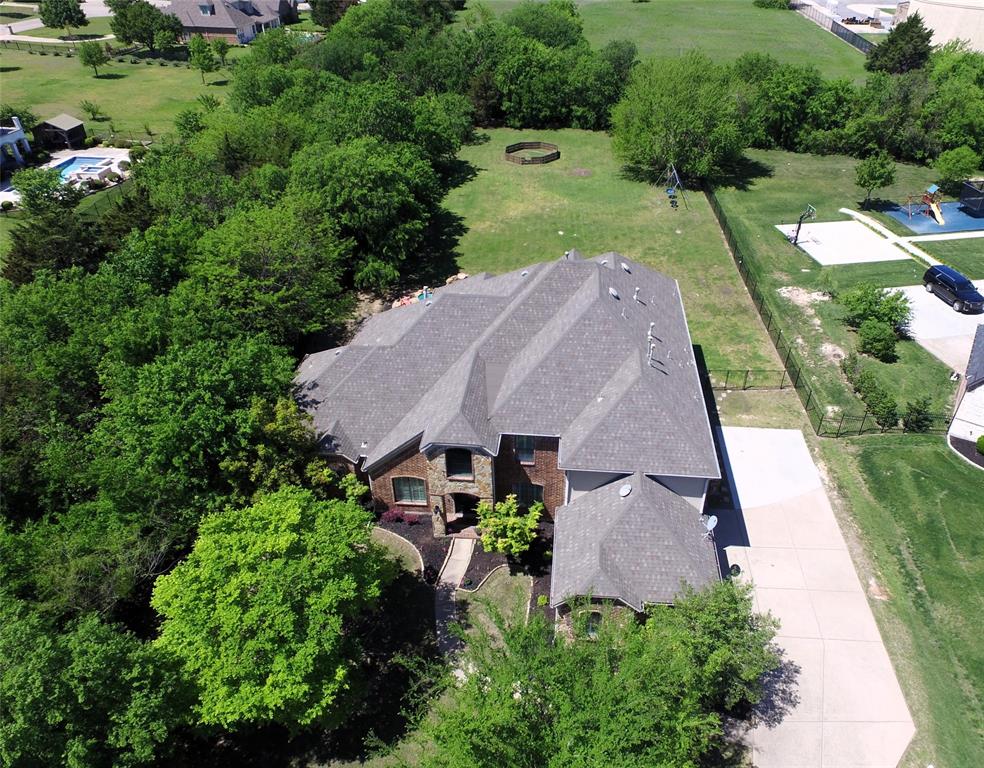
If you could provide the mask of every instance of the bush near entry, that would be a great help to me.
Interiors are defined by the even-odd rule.
[[[984,435],[977,438],[976,444],[976,448],[979,454],[984,455]]]

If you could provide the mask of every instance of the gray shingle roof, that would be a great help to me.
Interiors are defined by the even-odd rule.
[[[550,603],[554,607],[575,596],[591,595],[596,598],[619,599],[639,612],[647,603],[672,603],[683,581],[698,589],[719,579],[719,568],[714,543],[705,534],[705,528],[696,509],[678,495],[638,472],[622,481],[614,482],[583,495],[559,510],[554,529],[554,551]],[[620,496],[620,489],[627,482],[633,490],[625,497]]]
[[[51,118],[43,120],[41,124],[46,124],[61,130],[70,130],[84,124],[81,120],[65,113],[62,113]]]
[[[972,390],[984,383],[984,324],[979,324],[976,331],[969,358],[965,376],[968,390]]]
[[[177,17],[185,28],[222,29],[234,33],[239,30],[251,29],[254,23],[269,23],[281,17],[278,0],[251,0],[247,3],[235,3],[230,0],[175,0],[163,11]],[[215,12],[211,15],[202,15],[200,6],[212,6]]]
[[[324,444],[353,460],[365,455],[368,470],[420,436],[422,445],[469,445],[496,454],[500,434],[559,435],[561,468],[717,478],[718,466],[677,282],[611,252],[587,261],[574,252],[569,257],[495,277],[481,274],[436,290],[429,306],[422,304],[389,310],[369,320],[347,347],[308,355],[298,370],[299,399],[311,414]],[[650,364],[647,335],[653,322],[655,353]]]

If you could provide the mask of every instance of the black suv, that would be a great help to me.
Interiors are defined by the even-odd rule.
[[[951,305],[956,312],[979,312],[984,311],[984,296],[977,291],[973,283],[966,277],[952,268],[942,265],[937,265],[928,269],[924,274],[923,281],[926,291],[932,292]]]

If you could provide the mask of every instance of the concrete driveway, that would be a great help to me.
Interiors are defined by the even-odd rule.
[[[962,374],[966,368],[977,325],[984,322],[984,314],[968,314],[955,312],[950,305],[938,298],[935,294],[926,292],[923,285],[900,288],[910,300],[913,311],[913,320],[910,326],[910,332],[918,343],[952,369]],[[980,288],[984,287],[984,280],[978,279],[975,284]]]
[[[914,725],[851,558],[803,436],[799,431],[724,427],[720,431],[737,511],[716,512],[721,520],[716,537],[729,565],[737,563],[753,585],[756,608],[773,613],[782,623],[776,640],[785,653],[785,667],[771,684],[771,695],[759,710],[756,723],[748,738],[756,768],[895,768],[914,733]]]

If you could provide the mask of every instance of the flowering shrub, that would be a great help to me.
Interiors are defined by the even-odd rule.
[[[381,522],[392,523],[404,522],[405,518],[403,512],[398,509],[389,509],[381,515]]]

